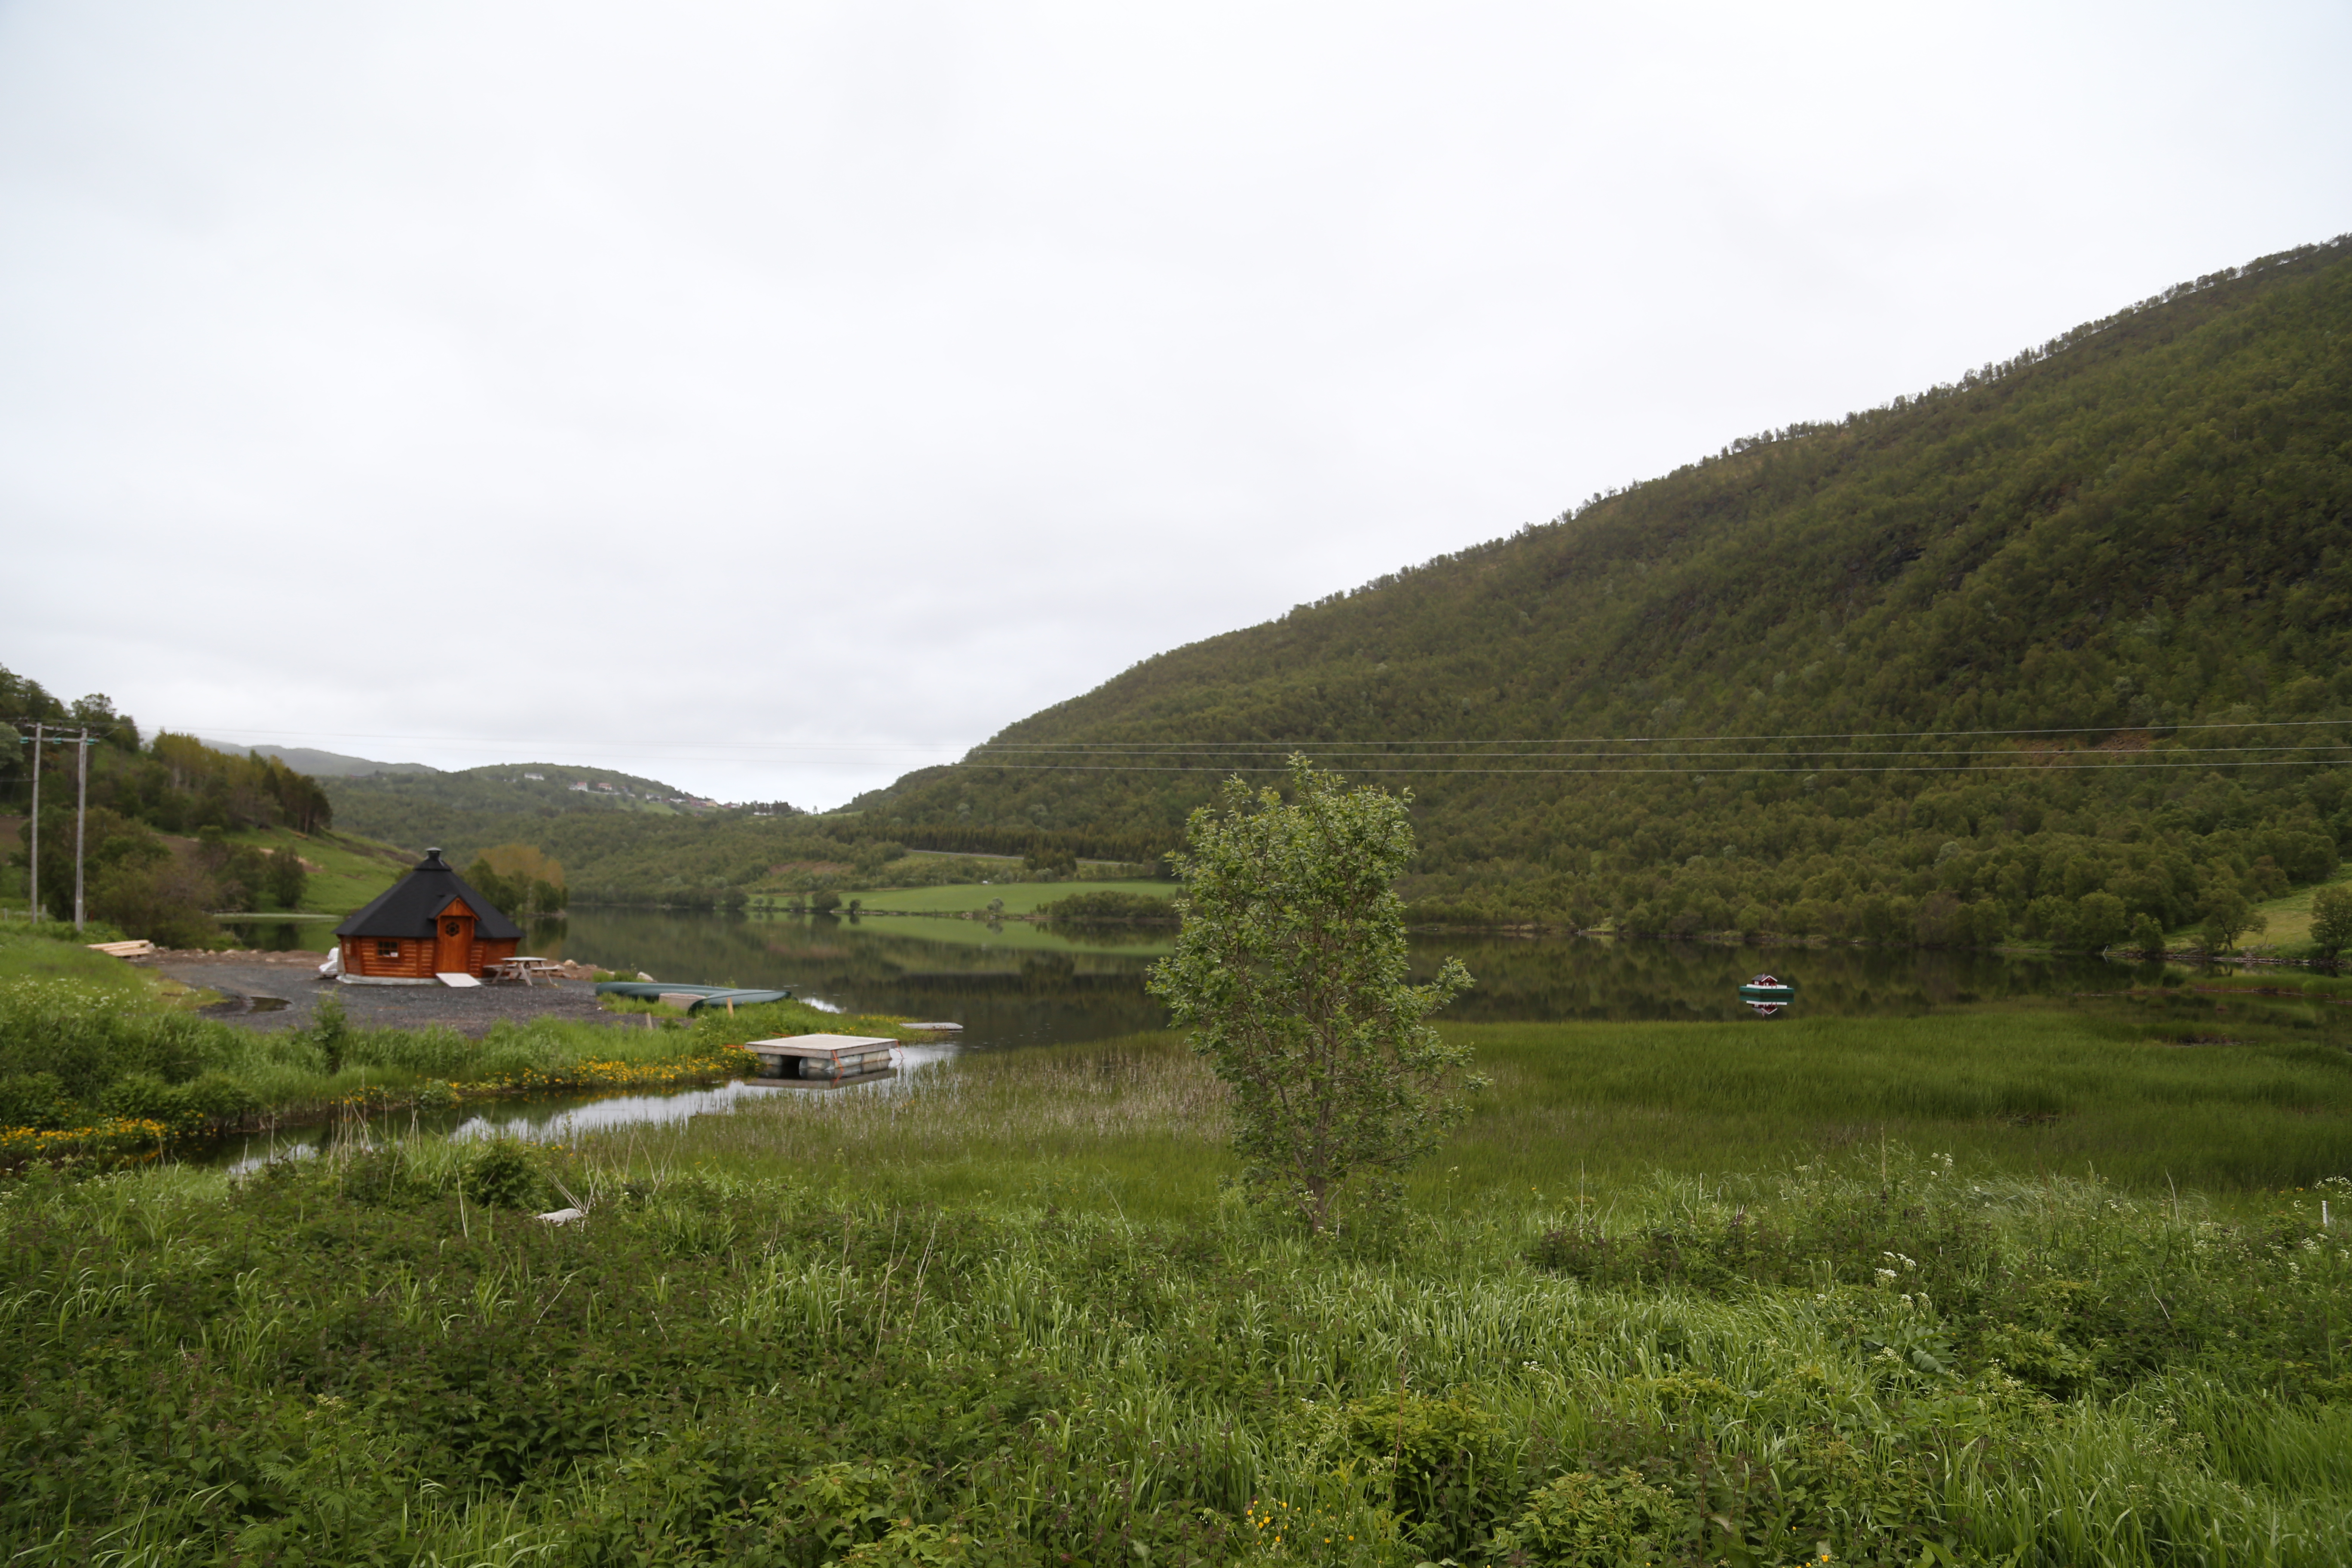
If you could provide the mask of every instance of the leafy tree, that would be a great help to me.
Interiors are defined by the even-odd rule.
[[[1052,846],[1033,850],[1024,857],[1024,864],[1028,869],[1048,879],[1075,875],[1076,868],[1076,855],[1066,847]]]
[[[2131,949],[2147,958],[2161,957],[2167,948],[2163,928],[2152,916],[2143,913],[2134,918],[2128,941]]]
[[[299,855],[291,848],[280,848],[268,854],[265,879],[270,896],[283,910],[293,910],[299,906],[307,886],[308,872]]]
[[[2352,887],[2330,886],[2321,888],[2314,893],[2311,912],[2311,939],[2322,957],[2332,963],[2347,947],[2352,947]]]
[[[2121,900],[2107,892],[2093,892],[2084,896],[2077,904],[2075,929],[2081,945],[2089,950],[2099,951],[2124,940],[2129,931],[2130,916]]]
[[[2219,953],[2234,947],[2243,935],[2263,931],[2267,923],[2266,917],[2255,910],[2242,893],[2224,891],[2209,900],[2207,912],[2200,929],[2209,952]]]
[[[1288,763],[1292,801],[1234,778],[1224,786],[1222,816],[1206,805],[1194,811],[1175,865],[1187,888],[1175,902],[1183,922],[1173,955],[1155,966],[1149,984],[1234,1094],[1235,1144],[1258,1191],[1285,1198],[1312,1231],[1333,1229],[1342,1190],[1359,1172],[1373,1175],[1372,1200],[1393,1198],[1396,1174],[1429,1151],[1467,1111],[1458,1089],[1482,1082],[1462,1077],[1471,1053],[1443,1042],[1425,1020],[1472,982],[1458,960],[1449,960],[1432,984],[1408,985],[1402,906],[1392,886],[1414,850],[1403,797],[1370,786],[1347,790],[1339,778],[1294,755]]]
[[[233,912],[247,912],[256,909],[269,872],[263,853],[252,845],[228,843],[223,830],[216,825],[207,825],[199,830],[195,862],[212,879],[215,908]]]
[[[197,867],[167,855],[159,861],[129,860],[101,870],[90,885],[89,904],[90,915],[121,929],[128,936],[174,948],[203,948],[219,937],[219,928],[211,916],[215,893],[214,883]]]

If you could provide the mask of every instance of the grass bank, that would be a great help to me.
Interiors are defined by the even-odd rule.
[[[0,944],[14,978],[0,978],[0,1163],[74,1152],[94,1154],[152,1153],[159,1137],[196,1137],[327,1120],[351,1109],[442,1108],[467,1098],[564,1091],[658,1089],[713,1081],[741,1072],[743,1058],[730,1048],[754,1037],[843,1029],[895,1037],[902,1033],[892,1019],[841,1017],[791,1001],[687,1019],[646,1017],[646,1027],[550,1020],[497,1024],[478,1041],[447,1029],[352,1028],[335,1011],[307,1028],[258,1032],[200,1016],[149,984],[156,977],[63,942],[18,936]]]
[[[1002,915],[1032,915],[1042,906],[1081,893],[1115,892],[1165,900],[1177,888],[1166,880],[1066,880],[1053,882],[1035,881],[955,884],[857,894],[864,911],[905,913],[958,913],[986,912],[992,900],[1003,900]]]

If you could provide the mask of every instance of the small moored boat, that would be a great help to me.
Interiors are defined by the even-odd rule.
[[[1738,995],[1743,1002],[1762,1016],[1770,1017],[1795,1000],[1796,987],[1768,973],[1759,974],[1738,987]]]
[[[731,1011],[735,1005],[747,1006],[793,999],[793,992],[786,989],[758,989],[657,982],[603,982],[595,985],[596,994],[664,1003],[694,1014],[704,1009]]]

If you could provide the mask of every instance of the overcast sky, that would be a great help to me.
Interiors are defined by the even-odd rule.
[[[723,796],[830,805],[1176,647],[1538,519],[1765,427],[1841,414],[1948,379],[2188,278],[2352,227],[2352,7],[2346,5],[1220,5],[431,3],[0,0],[0,662],[69,697],[102,689],[147,725],[458,767],[520,760],[598,762]]]

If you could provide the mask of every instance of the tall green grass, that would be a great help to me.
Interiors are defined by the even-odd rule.
[[[1783,1227],[1760,1242],[1743,1204],[1688,1177],[1614,1184],[1605,1226],[1576,1203],[1490,1192],[1477,1209],[1316,1244],[1218,1194],[1171,1223],[1073,1212],[1048,1191],[941,1205],[889,1202],[852,1170],[742,1178],[645,1145],[562,1152],[537,1176],[516,1150],[346,1145],[331,1158],[226,1186],[173,1174],[12,1189],[1,1202],[0,1547],[26,1563],[268,1555],[275,1562],[1316,1563],[1868,1563],[2332,1565],[2352,1552],[2344,1327],[2329,1314],[2352,1285],[2352,1248],[2306,1221],[2243,1226],[2091,1183],[1979,1179],[1940,1161],[1864,1155],[1793,1173],[1773,1194]],[[1547,1246],[1565,1232],[1714,1264],[1665,1283]],[[1165,1094],[1143,1080],[1064,1116],[1069,1136],[1126,1136],[1108,1103]],[[530,1205],[577,1197],[591,1217],[560,1229],[528,1217]],[[869,1112],[839,1100],[779,1120]],[[1004,1110],[1000,1083],[967,1109]]]
[[[1453,1157],[1474,1184],[1562,1186],[1582,1173],[1626,1174],[1660,1167],[1693,1173],[1745,1171],[1888,1140],[1956,1152],[2006,1171],[2103,1176],[2132,1188],[2280,1189],[2352,1172],[2352,1053],[2311,1038],[2235,1045],[2174,1045],[2133,1016],[2044,1006],[1944,1013],[1912,1018],[1786,1018],[1749,1025],[1494,1025],[1449,1031],[1473,1046],[1496,1082]]]
[[[1412,1175],[1414,1202],[1447,1211],[1476,1207],[1496,1193],[1559,1194],[1664,1171],[1742,1184],[1822,1156],[1905,1147],[1954,1153],[1973,1168],[2013,1175],[2098,1178],[2126,1191],[2263,1194],[2352,1173],[2352,1054],[2295,1037],[2237,1046],[2173,1046],[2130,1013],[2043,1007],[1885,1018],[1780,1019],[1768,1024],[1538,1024],[1454,1026],[1494,1081],[1448,1149]],[[1223,1090],[1175,1036],[1159,1033],[1100,1044],[964,1057],[952,1072],[917,1077],[895,1097],[791,1095],[663,1133],[670,1158],[746,1173],[856,1171],[869,1183],[928,1201],[997,1196],[1051,1184],[1084,1207],[1169,1216],[1196,1210],[1234,1170],[1222,1145]]]
[[[728,1047],[761,1037],[852,1026],[876,1035],[903,1033],[889,1019],[836,1017],[793,1001],[695,1018],[614,1016],[609,1025],[551,1019],[496,1023],[478,1039],[448,1029],[358,1028],[324,1015],[308,1027],[261,1031],[236,1027],[171,1006],[108,972],[93,979],[69,969],[62,976],[0,982],[0,1128],[71,1128],[102,1116],[146,1119],[188,1135],[325,1119],[358,1103],[383,1110],[427,1094],[629,1087],[727,1077],[742,1063]]]

